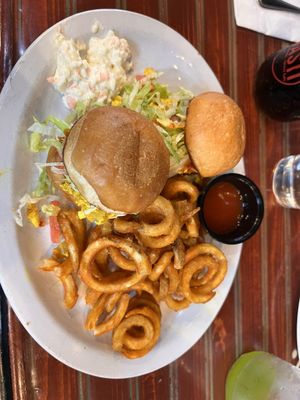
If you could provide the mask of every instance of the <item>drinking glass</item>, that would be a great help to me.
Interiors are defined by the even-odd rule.
[[[275,167],[273,174],[273,192],[278,203],[284,207],[300,209],[300,155],[291,155],[280,160]]]
[[[269,353],[258,351],[253,352],[246,353],[239,357],[232,366],[227,376],[226,383],[226,400],[300,400],[300,369],[285,361]]]

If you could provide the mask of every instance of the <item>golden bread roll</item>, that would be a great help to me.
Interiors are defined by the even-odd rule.
[[[187,117],[185,138],[187,147],[192,161],[202,177],[211,177],[225,172],[233,168],[239,161],[244,153],[246,136],[244,118],[240,108],[231,98],[221,93],[213,92],[206,92],[193,98],[189,105]]]

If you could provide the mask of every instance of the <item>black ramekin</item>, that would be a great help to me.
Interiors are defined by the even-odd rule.
[[[209,180],[198,200],[198,204],[200,208],[199,217],[202,224],[210,235],[212,237],[220,242],[227,244],[236,244],[244,242],[252,236],[258,229],[262,221],[264,213],[264,205],[263,198],[259,189],[249,178],[243,175],[234,173],[229,173],[221,175]],[[220,182],[228,182],[234,185],[240,193],[242,198],[243,208],[244,211],[238,227],[232,232],[224,234],[220,234],[213,231],[206,222],[204,217],[203,208],[207,194],[214,185]]]

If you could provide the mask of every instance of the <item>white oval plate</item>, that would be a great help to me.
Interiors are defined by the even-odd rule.
[[[201,337],[211,324],[226,298],[237,270],[242,245],[233,246],[219,245],[229,260],[229,268],[225,279],[218,289],[215,297],[209,303],[201,305],[193,305],[187,310],[176,313],[163,309],[163,314],[161,338],[153,351],[141,359],[129,360],[112,351],[109,335],[97,338],[84,330],[83,325],[86,309],[82,303],[69,313],[62,305],[62,289],[54,274],[49,274],[39,271],[36,267],[50,246],[48,228],[36,230],[27,224],[22,228],[16,226],[12,217],[12,210],[17,204],[21,196],[32,188],[34,171],[32,154],[26,148],[26,128],[31,124],[33,114],[42,119],[50,114],[63,118],[67,113],[59,96],[45,80],[55,69],[54,35],[60,28],[67,37],[87,39],[92,35],[91,26],[97,21],[103,26],[103,30],[97,34],[104,35],[109,28],[128,40],[133,50],[136,73],[142,71],[147,65],[165,73],[161,80],[175,88],[181,85],[191,90],[196,94],[207,90],[222,91],[221,87],[210,68],[192,45],[176,32],[167,26],[151,18],[131,12],[116,10],[94,10],[72,16],[51,27],[32,44],[17,63],[6,82],[0,97],[0,164],[0,169],[8,169],[0,179],[1,200],[0,215],[1,220],[0,239],[0,276],[2,286],[10,303],[21,322],[35,340],[46,350],[60,361],[76,369],[95,376],[110,378],[124,378],[142,375],[167,365],[183,354]],[[244,173],[244,166],[242,161],[234,171]]]

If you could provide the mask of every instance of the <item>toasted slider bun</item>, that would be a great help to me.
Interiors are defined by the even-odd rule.
[[[69,176],[83,196],[92,204],[108,212],[127,213],[137,213],[144,209],[154,201],[163,188],[168,177],[170,163],[168,151],[159,133],[153,123],[134,111],[119,107],[105,106],[91,110],[80,119],[72,128],[65,143],[63,155],[65,167]]]
[[[243,115],[238,105],[229,97],[221,93],[213,92],[207,92],[193,98],[189,105],[186,124],[185,140],[189,153],[194,164],[201,176],[206,177],[214,176],[225,172],[233,168],[239,161],[244,153],[246,136],[245,133],[245,124]]]

